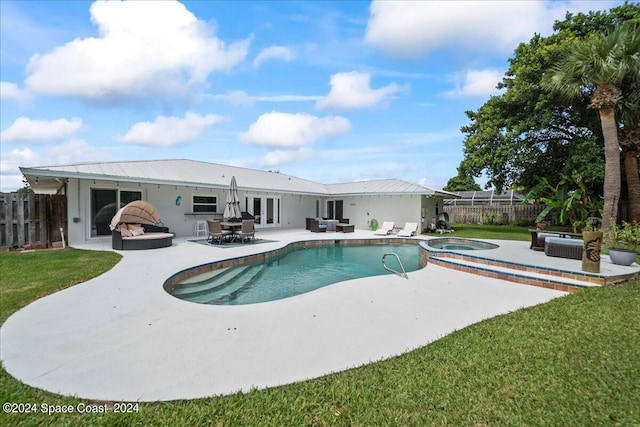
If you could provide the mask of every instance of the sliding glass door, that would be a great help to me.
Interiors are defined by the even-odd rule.
[[[124,206],[130,202],[136,200],[142,200],[142,192],[138,190],[97,189],[91,189],[91,237],[111,235],[110,224],[113,217],[120,207]]]
[[[264,228],[280,226],[281,206],[281,196],[256,196],[246,196],[245,201],[247,212],[254,216],[255,225]]]

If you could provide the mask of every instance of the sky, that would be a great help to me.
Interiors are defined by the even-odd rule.
[[[495,94],[517,44],[529,41],[534,34],[551,35],[553,23],[571,13],[612,9],[623,1],[281,1],[24,1],[0,0],[0,191],[7,192],[23,187],[19,166],[33,167],[86,162],[169,159],[190,159],[284,173],[324,184],[394,178],[440,189],[454,176],[463,157],[464,134],[459,129],[470,123],[464,111],[476,110]],[[481,176],[477,181],[481,186],[487,181]]]

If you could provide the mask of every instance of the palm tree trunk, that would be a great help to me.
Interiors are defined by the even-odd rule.
[[[626,147],[623,150],[623,154],[629,201],[629,220],[640,222],[640,177],[638,165],[638,153],[636,148],[633,144],[631,147]]]
[[[618,213],[618,204],[620,196],[621,182],[620,159],[620,149],[618,139],[618,132],[614,108],[608,107],[599,108],[599,113],[604,139],[605,169],[604,185],[603,192],[604,196],[603,221],[603,230],[607,231],[612,221],[617,221]]]
[[[628,193],[629,202],[628,215],[630,221],[636,221],[640,224],[640,176],[638,164],[638,152],[640,148],[640,121],[636,120],[629,120],[625,123],[624,132],[624,140],[620,141],[622,149]]]

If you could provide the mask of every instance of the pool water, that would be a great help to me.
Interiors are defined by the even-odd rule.
[[[441,243],[439,244],[434,244],[429,246],[431,246],[438,249],[459,250],[481,250],[486,248],[483,248],[471,245],[455,243]]]
[[[494,249],[498,247],[498,245],[488,242],[462,238],[449,238],[442,238],[432,239],[427,242],[427,245],[435,249],[448,250],[457,250],[461,251]]]
[[[378,275],[392,274],[383,268],[381,260],[385,253],[396,253],[400,258],[407,272],[419,270],[419,246],[410,244],[344,246],[338,245],[295,249],[281,256],[259,263],[248,263],[232,267],[212,271],[175,284],[170,293],[176,297],[196,303],[221,305],[239,305],[271,301],[299,295],[335,283],[352,279]],[[386,262],[387,266],[397,271],[401,270],[395,257],[387,257]]]

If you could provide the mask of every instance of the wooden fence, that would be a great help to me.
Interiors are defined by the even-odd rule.
[[[445,206],[444,211],[448,213],[450,222],[454,223],[471,224],[482,224],[490,222],[490,218],[494,218],[494,223],[505,224],[534,224],[537,216],[545,207],[545,205],[535,204],[504,205],[490,204],[489,205],[473,206]]]
[[[47,195],[28,193],[0,193],[0,250],[20,248],[26,245],[45,248],[54,246],[54,242],[60,243],[62,239],[60,229],[62,227],[66,241],[67,231],[67,200],[65,195]]]

